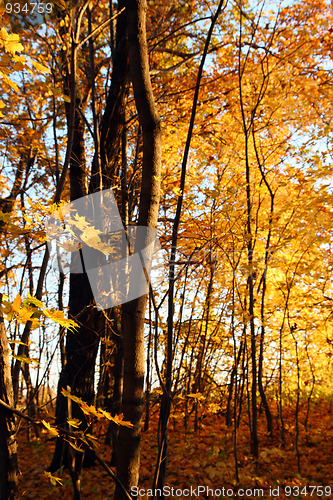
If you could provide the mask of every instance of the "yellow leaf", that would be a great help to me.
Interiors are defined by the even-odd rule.
[[[53,310],[47,309],[49,308],[44,308],[42,311],[43,314],[50,319],[64,327],[70,329],[75,330],[78,325],[72,320],[70,319],[66,319],[64,314],[63,311]]]
[[[54,2],[53,3],[59,7],[63,9],[66,9],[67,7],[65,0],[54,0]]]
[[[33,305],[40,308],[42,314],[50,319],[55,322],[68,329],[75,330],[78,325],[74,321],[70,319],[66,319],[63,311],[53,310],[46,308],[41,301],[34,297],[32,297],[28,292],[28,298],[24,302],[25,305]]]
[[[105,337],[101,337],[101,342],[107,346],[112,346],[114,345],[114,341],[110,340]]]
[[[19,41],[19,36],[16,34],[8,34],[8,33],[5,28],[2,27],[0,31],[0,42],[4,47],[5,51],[10,53],[14,56],[16,52],[19,52],[23,50],[23,46],[22,45]]]
[[[68,422],[69,426],[76,428],[80,428],[79,427],[81,423],[81,421],[77,419],[67,419],[67,424]]]
[[[20,310],[20,306],[22,301],[21,298],[21,297],[18,293],[16,297],[14,300],[13,305],[12,303],[12,308],[15,312],[19,314]]]
[[[173,190],[174,194],[176,194],[178,196],[182,196],[182,190],[178,187],[174,187]]]
[[[44,73],[51,73],[50,69],[44,66],[38,62],[33,60],[32,59],[32,63],[35,68],[36,69],[41,72]]]
[[[113,418],[110,413],[104,410],[101,409],[99,410],[101,414],[107,418],[107,419],[111,421],[112,419],[113,421]]]
[[[96,249],[96,250],[100,251],[106,255],[110,255],[110,246],[106,244],[101,241],[100,237],[103,233],[97,229],[84,219],[85,218],[75,214],[74,218],[68,221],[82,232],[80,238],[89,246]],[[69,228],[69,232],[73,233]]]
[[[112,417],[112,421],[118,425],[119,425],[131,428],[133,425],[132,423],[128,421],[124,421],[123,419],[123,415],[121,414],[119,415],[114,415],[116,416]]]
[[[62,388],[61,392],[63,396],[68,398],[79,404],[80,407],[84,414],[89,415],[93,415],[99,418],[104,417],[118,425],[129,427],[133,427],[133,423],[123,420],[123,415],[117,415],[113,417],[110,413],[104,410],[98,409],[95,406],[91,405],[90,406],[78,397],[73,395],[68,391]]]
[[[6,83],[17,92],[20,92],[19,88],[18,88],[17,84],[8,78],[6,78]]]
[[[34,311],[28,309],[24,307],[25,308],[20,309],[19,314],[20,318],[23,322],[27,322],[31,317],[34,313]]]
[[[22,308],[20,307],[22,302],[20,295],[18,294],[15,299],[11,307],[11,310],[17,314],[22,322],[26,322],[30,319],[34,312],[33,310],[29,309],[24,305]]]
[[[30,295],[29,291],[27,294],[28,298],[27,301],[32,304],[38,307],[43,308],[44,306],[42,302],[36,298]]]
[[[64,485],[63,484],[60,478],[57,477],[52,475],[50,472],[44,471],[44,473],[49,479],[52,485],[56,485],[58,482],[60,485]]]
[[[205,397],[200,393],[189,393],[191,394],[187,394],[187,397],[195,399],[199,401],[200,400],[205,400]]]
[[[82,453],[84,452],[84,450],[80,448],[75,444],[72,441],[68,441],[69,445],[74,449],[77,451],[78,451]]]
[[[24,363],[31,364],[31,363],[35,363],[39,364],[38,362],[24,355],[13,355],[13,358],[18,360],[21,361],[22,365],[24,365]]]
[[[43,425],[44,425],[51,435],[55,436],[59,436],[59,435],[58,431],[47,422],[43,420],[41,421]]]

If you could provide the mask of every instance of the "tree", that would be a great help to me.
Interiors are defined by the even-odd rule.
[[[14,415],[11,413],[0,404],[0,424],[2,429],[0,441],[0,458],[1,462],[0,477],[0,496],[1,500],[12,500],[18,497],[17,492],[18,487],[17,482],[18,467],[17,460],[17,447],[15,433],[15,422]],[[3,316],[1,311],[0,316],[0,400],[12,407],[14,402],[12,382],[10,370],[9,351],[8,340],[6,334]],[[2,293],[0,299],[0,307],[2,302]]]
[[[65,83],[64,94],[71,95],[75,91],[76,109],[73,130],[73,143],[70,170],[71,202],[86,195],[115,185],[119,177],[118,164],[123,126],[124,128],[123,113],[126,99],[127,55],[125,39],[126,17],[122,12],[123,6],[121,1],[119,7],[120,14],[117,20],[117,32],[111,83],[101,123],[98,122],[96,113],[94,45],[90,45],[90,62],[88,62],[88,51],[83,55],[88,74],[86,82],[75,81],[73,64],[64,58],[62,62],[65,75]],[[94,385],[95,365],[100,337],[108,325],[103,315],[96,310],[88,277],[86,273],[79,274],[71,273],[70,278],[69,315],[80,323],[79,335],[68,331],[66,343],[66,362],[63,367],[58,387],[57,410],[57,424],[64,425],[68,416],[67,400],[61,394],[62,389],[71,388],[72,393],[90,404],[94,401]],[[84,112],[91,92],[94,121],[94,142],[95,150],[91,170],[89,187],[86,163],[85,127]],[[50,470],[54,471],[60,468],[62,464],[69,465],[68,454],[70,449],[63,439],[59,437]],[[77,18],[77,36],[80,35],[79,19],[86,7],[79,4],[72,12],[72,17]],[[82,453],[76,454],[74,467],[80,475]],[[80,417],[83,423],[81,410],[73,404],[73,416]],[[71,129],[70,108],[67,104],[67,120],[69,133]],[[78,252],[72,256],[72,268],[75,269],[75,260],[80,262],[80,256]],[[88,34],[91,29],[91,13]],[[79,42],[73,40],[72,44]]]
[[[146,35],[146,2],[142,0],[129,0],[127,6],[128,37],[130,74],[143,137],[143,162],[138,224],[150,228],[156,229],[158,217],[160,190],[161,158],[161,129],[160,120],[156,107],[149,72],[148,53]],[[123,335],[124,357],[124,387],[122,407],[124,418],[132,422],[133,428],[121,428],[119,435],[121,447],[117,455],[117,476],[128,490],[133,486],[138,485],[139,477],[139,464],[141,423],[143,410],[143,400],[144,364],[144,324],[147,295],[123,305]],[[125,498],[123,491],[117,486],[114,498],[120,499]]]

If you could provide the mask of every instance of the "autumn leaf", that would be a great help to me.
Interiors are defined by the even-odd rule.
[[[72,394],[68,391],[62,388],[61,392],[63,396],[68,398],[77,403],[80,407],[84,414],[96,416],[98,418],[104,417],[118,425],[123,426],[129,427],[133,427],[133,424],[127,421],[124,421],[122,415],[111,416],[110,413],[102,409],[98,409],[93,405],[89,405],[80,398]]]
[[[81,448],[76,445],[73,441],[69,440],[70,441],[67,441],[72,448],[77,451],[81,453],[84,453],[84,449]]]
[[[110,255],[110,246],[102,242],[100,237],[104,234],[97,229],[91,224],[83,217],[76,214],[73,218],[68,220],[67,223],[70,224],[81,231],[80,239],[89,246],[96,249],[100,251],[106,255]],[[69,232],[75,235],[74,231],[70,228],[68,228]]]
[[[31,60],[31,62],[37,71],[41,72],[42,73],[51,73],[50,69],[44,66],[37,61],[33,60]]]
[[[52,485],[61,484],[59,485],[63,486],[63,482],[62,481],[59,477],[53,476],[50,472],[46,471],[44,471],[44,473],[49,479]]]
[[[123,420],[123,415],[121,414],[119,415],[115,415],[112,419],[113,422],[120,426],[123,426],[131,428],[133,427],[133,424],[131,422]]]
[[[54,309],[51,310],[47,308],[43,308],[42,310],[42,314],[43,314],[50,319],[55,322],[66,328],[73,330],[76,330],[78,326],[76,322],[73,320],[66,318],[64,313],[65,312]]]
[[[34,314],[34,310],[28,306],[27,308],[23,301],[23,307],[21,307],[22,303],[21,295],[17,294],[12,304],[8,301],[3,301],[5,306],[4,311],[5,315],[9,318],[15,315],[18,320],[22,323],[26,323],[27,321],[31,319],[32,315]]]
[[[31,296],[29,292],[28,291],[27,298],[25,301],[27,304],[31,304],[42,309],[44,308],[42,301],[41,301],[35,297]]]
[[[12,306],[13,311],[19,314],[20,312],[20,308],[22,300],[20,295],[18,293],[14,300]]]
[[[52,436],[59,436],[59,433],[56,428],[52,427],[49,423],[44,420],[41,420],[41,422]]]
[[[79,428],[81,423],[82,422],[78,419],[67,419],[67,424],[68,422],[69,426],[76,428]]]
[[[41,311],[39,312],[46,317],[66,328],[74,330],[79,326],[72,320],[66,318],[64,312],[54,309],[50,309],[44,306],[43,302],[34,297],[33,297],[28,293],[28,297],[23,302],[26,306],[32,305],[38,307]]]
[[[67,9],[67,5],[65,0],[54,0],[55,5],[56,5],[62,9],[64,10]]]
[[[23,355],[16,355],[12,354],[12,356],[13,358],[18,360],[21,361],[21,362],[24,367],[24,363],[31,364],[39,365],[40,364],[37,360],[27,357],[29,356]]]
[[[13,56],[16,52],[20,52],[24,49],[22,45],[19,41],[19,36],[16,34],[8,34],[8,33],[4,27],[3,26],[0,30],[0,44],[2,44],[6,52],[10,52]]]
[[[182,190],[178,187],[177,186],[172,189],[172,190],[174,194],[179,197],[182,196]]]
[[[199,401],[205,400],[205,396],[203,394],[199,393],[190,393],[186,395],[188,396],[186,397],[192,398]]]

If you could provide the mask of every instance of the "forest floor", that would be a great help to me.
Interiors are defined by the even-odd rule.
[[[171,416],[169,431],[169,454],[165,498],[196,499],[216,498],[281,499],[333,498],[333,407],[318,401],[311,409],[308,425],[308,439],[307,441],[304,426],[306,408],[301,409],[299,419],[299,435],[298,444],[300,460],[300,474],[298,468],[295,440],[295,408],[285,409],[284,417],[286,433],[286,445],[282,447],[279,427],[276,420],[275,436],[271,439],[267,438],[264,414],[260,415],[259,424],[260,454],[257,462],[252,458],[250,452],[248,427],[245,415],[238,431],[237,446],[239,477],[238,483],[235,476],[234,442],[232,429],[225,427],[225,417],[217,415],[206,415],[202,420],[200,432],[194,432],[192,418],[185,436],[183,417],[179,411]],[[55,442],[49,439],[47,431],[41,431],[38,439],[30,430],[30,441],[28,442],[27,423],[22,423],[18,438],[18,450],[20,474],[19,480],[20,496],[25,499],[53,499],[72,500],[71,479],[66,471],[53,474],[59,477],[63,484],[54,486],[44,472],[50,464]],[[140,485],[137,497],[143,500],[152,497],[151,485],[154,473],[157,451],[156,437],[157,431],[157,414],[153,410],[148,431],[142,433],[142,443]],[[82,499],[87,500],[107,500],[113,498],[114,485],[110,476],[98,464],[82,472]],[[107,427],[101,426],[97,432],[101,437],[97,452],[109,465],[111,451],[103,443],[103,434]]]

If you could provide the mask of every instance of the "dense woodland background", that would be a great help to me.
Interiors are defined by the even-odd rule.
[[[134,485],[145,489],[140,498],[167,498],[162,486],[232,488],[235,499],[240,488],[249,488],[246,498],[315,498],[332,496],[333,312],[332,154],[333,146],[333,9],[327,0],[301,0],[278,2],[154,0],[88,1],[56,0],[49,13],[36,16],[23,10],[25,2],[20,0],[20,16],[1,3],[0,54],[0,242],[1,318],[0,355],[0,500],[20,498],[128,499]],[[75,274],[57,266],[57,256],[49,255],[45,234],[48,217],[57,207],[86,195],[112,188],[124,226],[141,225],[156,228],[162,250],[148,295],[105,311],[98,311],[86,274]],[[280,487],[275,497],[268,491]],[[83,235],[88,227],[77,225]]]

